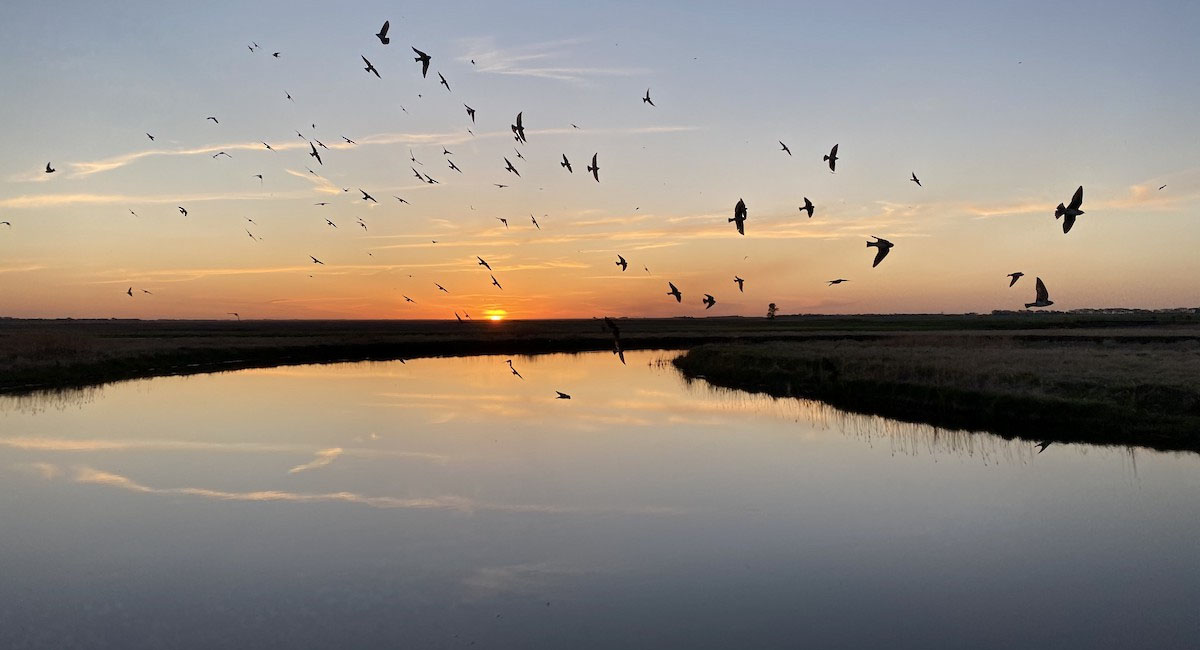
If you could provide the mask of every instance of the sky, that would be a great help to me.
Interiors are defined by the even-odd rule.
[[[0,222],[0,298],[2,317],[245,318],[484,318],[763,315],[771,301],[784,313],[988,312],[1033,302],[1033,278],[1044,279],[1056,308],[1200,306],[1200,131],[1199,4],[1186,2],[940,2],[734,3],[698,2],[187,3],[10,2],[0,5],[0,133]],[[1052,212],[1082,184],[1085,213],[1066,235]],[[888,258],[872,269],[871,234],[896,244]],[[749,206],[744,237],[727,221],[740,198]],[[515,143],[509,126],[522,111],[528,143]],[[821,159],[835,142],[841,146],[836,174]],[[433,57],[425,79],[410,46]],[[391,22],[389,46],[374,37],[385,19]],[[817,206],[812,219],[797,210],[806,196]],[[316,140],[322,142],[322,165],[306,154]],[[670,281],[684,293],[681,305],[666,294]],[[600,182],[584,169],[598,155]],[[363,70],[363,55],[379,70],[379,79]],[[502,290],[475,258],[487,259]],[[1006,274],[1027,274],[1010,290]],[[415,180],[412,167],[439,182]],[[505,171],[506,156],[522,175]]]

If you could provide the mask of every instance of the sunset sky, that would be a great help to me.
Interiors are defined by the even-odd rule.
[[[0,131],[0,222],[0,297],[0,317],[247,318],[453,318],[453,312],[511,317],[762,315],[771,301],[784,313],[970,312],[1020,308],[1033,300],[1033,278],[1043,277],[1057,308],[1200,306],[1200,73],[1200,5],[1193,2],[987,3],[925,2],[736,3],[694,2],[188,3],[9,2],[0,6]],[[1084,214],[1067,236],[1052,211],[1084,185]],[[872,270],[868,234],[896,244],[889,258]],[[726,221],[740,197],[750,209],[744,238]],[[518,160],[509,126],[522,110],[528,139]],[[840,143],[838,173],[830,174],[821,156]],[[410,45],[434,57],[425,80]],[[584,171],[593,153],[599,154],[600,183]],[[475,256],[486,258],[504,289],[496,289]],[[306,154],[315,139],[324,143],[322,166]],[[805,196],[817,206],[812,220],[797,210]],[[665,295],[670,280],[684,293],[683,305]],[[415,180],[410,165],[440,181],[436,186]],[[1005,275],[1016,270],[1028,276],[1010,290]],[[390,19],[390,46],[373,35]],[[360,55],[370,59],[383,78],[365,73]],[[706,292],[719,302],[707,312],[699,301]],[[564,153],[575,167],[572,175],[558,165]],[[620,253],[630,262],[625,273],[613,264]],[[640,101],[648,87],[656,108]],[[505,172],[505,156],[522,177]],[[477,109],[474,127],[463,104]]]

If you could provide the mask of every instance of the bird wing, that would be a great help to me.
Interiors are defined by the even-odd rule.
[[[1036,302],[1043,302],[1048,301],[1048,290],[1039,276],[1036,280]]]
[[[390,27],[390,21],[385,21],[378,35],[382,38],[386,38],[388,31]]]
[[[669,281],[669,286],[671,290],[672,294],[678,292],[678,290],[674,284],[670,282]]]
[[[832,147],[830,154],[830,158],[835,158],[837,155],[838,150],[839,146],[840,145],[836,144]]]
[[[1063,230],[1064,234],[1069,233],[1075,222],[1076,218],[1073,214],[1067,213],[1069,214],[1064,215],[1063,222]]]
[[[890,248],[882,246],[880,246],[877,253],[872,266],[873,268],[877,266],[888,254],[890,252]]]
[[[1083,187],[1079,185],[1079,187],[1074,194],[1068,208],[1072,210],[1077,210],[1081,206],[1083,199]]]

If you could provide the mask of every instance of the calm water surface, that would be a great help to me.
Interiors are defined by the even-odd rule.
[[[1039,456],[1029,443],[848,415],[815,403],[776,400],[687,383],[666,363],[675,353],[634,352],[625,367],[607,353],[513,359],[524,380],[511,376],[502,356],[298,367],[129,382],[69,396],[0,399],[0,647],[191,648],[235,647],[728,648],[1196,648],[1200,641],[1200,456],[1057,444]]]

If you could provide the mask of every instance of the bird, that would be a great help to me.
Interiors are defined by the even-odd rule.
[[[509,228],[508,221],[506,218],[495,218],[503,224],[506,229],[508,229]]]
[[[1164,184],[1160,186],[1159,186],[1158,190],[1160,191],[1166,187],[1168,185]]]
[[[573,173],[573,169],[571,164],[565,154],[562,155],[562,160],[560,163],[560,167],[566,168],[569,173]]]
[[[327,202],[317,202],[319,203],[314,203],[315,206],[326,206],[330,204]]]
[[[533,225],[539,230],[540,230],[540,226],[535,217],[531,214],[531,220]]]
[[[450,86],[444,76],[439,72],[438,75],[440,79],[440,84],[446,87],[448,91],[452,91],[451,90]]]
[[[618,261],[613,264],[621,267],[622,272],[626,272],[628,264],[625,258],[618,253]]]
[[[11,222],[7,221],[0,221],[0,225],[3,225],[8,227],[11,228],[12,226]]]
[[[523,378],[520,374],[513,366],[511,359],[506,361],[513,375],[517,376],[518,378],[523,379]]]
[[[650,97],[650,92],[649,87],[646,91],[645,95],[642,99],[643,103],[647,103],[652,106],[656,106]]]
[[[463,322],[462,318],[458,315],[457,311],[455,311],[454,314],[456,318],[457,322]]]
[[[520,150],[514,148],[515,153],[518,158],[524,160],[524,157]]]
[[[410,302],[415,303],[415,301],[406,295],[402,295],[402,296],[406,302]]]
[[[387,45],[390,43],[390,39],[387,35],[390,27],[390,21],[385,20],[385,22],[382,27],[380,31],[376,35],[377,37],[383,45]]]
[[[215,124],[219,124],[219,123],[218,119],[214,116],[209,116],[205,118],[207,119],[205,120],[210,120],[214,122]]]
[[[739,292],[744,292],[743,283],[744,285],[744,280],[738,276],[734,276],[734,282],[739,286]]]
[[[446,293],[450,292],[441,285],[435,282],[435,286],[441,291]]]
[[[836,162],[838,159],[837,153],[839,144],[835,144],[831,149],[830,153],[824,156],[823,160],[827,161],[831,172],[835,172]]]
[[[156,137],[148,133],[145,133],[146,136],[152,141],[154,141]]]
[[[260,185],[263,181],[263,175],[261,174],[253,174],[252,177],[255,177],[259,179],[260,181]]]
[[[493,185],[497,186],[496,187],[501,189],[509,187],[508,185],[494,183]]]
[[[130,297],[134,296],[133,295],[132,291],[132,287],[129,287],[126,293]]]
[[[475,109],[465,104],[464,105],[467,113],[471,119],[473,125],[475,122]]]
[[[882,239],[872,235],[876,242],[867,242],[867,247],[876,247],[878,250],[871,268],[878,266],[881,261],[887,256],[894,244],[888,240]]]
[[[599,182],[598,173],[599,169],[597,159],[598,154],[594,153],[592,159],[591,165],[587,166],[587,171],[591,172],[596,182]]]
[[[269,144],[264,141],[260,141],[266,149],[272,151],[276,151]]]
[[[779,141],[779,145],[780,144],[782,148],[781,150],[785,152],[791,157],[792,153],[789,147],[781,141]]]
[[[232,156],[226,152],[224,151],[220,151],[212,156],[213,160],[214,159],[222,155],[226,156],[227,157],[232,158]]]
[[[52,167],[50,162],[46,163],[45,172],[47,174],[51,174],[56,172],[57,170],[56,169]]]
[[[478,256],[477,255],[478,265],[486,267],[490,272],[492,269],[488,263],[482,258]]]
[[[364,56],[359,55],[367,66],[363,69],[369,73],[373,73],[377,78],[381,78],[377,70],[369,60]]]
[[[429,68],[431,57],[425,53],[413,47],[411,48],[418,56],[414,58],[414,61],[422,63],[422,74],[423,78],[427,76],[427,72]]]
[[[1025,306],[1027,309],[1033,307],[1046,307],[1054,304],[1053,301],[1049,300],[1048,291],[1045,285],[1040,277],[1037,277],[1035,289],[1036,291],[1035,301],[1031,303],[1026,303]]]
[[[831,286],[839,284],[846,282],[850,281],[849,280],[840,278],[838,279],[828,281],[828,286]]]
[[[324,262],[321,261],[314,256],[310,255],[310,257],[313,263],[316,264],[324,265]]]
[[[1083,199],[1083,187],[1079,186],[1068,205],[1058,204],[1054,214],[1056,219],[1063,217],[1063,230],[1064,234],[1069,233],[1075,222],[1076,218],[1085,213],[1080,209]]]
[[[272,55],[273,58],[279,58],[281,54],[281,52],[273,52]]]
[[[358,144],[354,141],[344,136],[340,136],[347,144],[356,145]]]
[[[706,298],[702,299],[702,303],[706,305],[706,310],[711,308],[716,302],[712,295],[708,294],[704,294]]]
[[[571,399],[571,395],[556,390],[557,395],[556,399],[564,399],[568,400]]]
[[[357,221],[358,225],[359,225],[367,232],[368,228],[365,222],[360,218]],[[368,252],[369,255],[374,256],[369,253]]]
[[[370,201],[375,203],[379,203],[374,197],[359,188],[360,193],[363,195],[362,200],[366,201]]]
[[[798,209],[803,212],[808,212],[808,216],[811,220],[814,212],[814,205],[807,197],[803,197],[804,199],[804,205]]]
[[[424,181],[424,177],[414,168],[410,167],[412,170],[416,178],[420,181]]]
[[[728,222],[732,222],[734,223],[739,234],[744,235],[744,223],[748,216],[748,211],[743,199],[739,198],[739,201],[735,205],[734,216],[728,219]]]
[[[916,177],[915,172],[912,172],[910,180],[918,185],[918,187],[921,187],[921,181]]]
[[[461,168],[460,170],[452,160],[448,160],[449,168],[453,170],[457,171],[462,174]]]
[[[1052,441],[1043,441],[1041,442],[1035,443],[1035,446],[1039,448],[1038,455],[1047,449],[1052,443]]]
[[[177,206],[178,209],[182,216],[188,216],[188,211],[184,208],[181,206]]]
[[[681,303],[682,298],[681,293],[676,287],[673,283],[669,282],[670,291],[666,293],[669,295],[674,296],[677,301],[677,303]]]
[[[286,90],[285,93],[286,99],[294,102],[294,100],[290,94]]]
[[[438,184],[440,183],[427,174],[426,175],[425,173],[424,178],[427,184]]]
[[[517,140],[521,142],[526,142],[525,132],[523,124],[523,111],[516,116],[516,123],[510,126]]]
[[[319,164],[323,166],[323,162],[319,153],[316,149],[314,145],[310,142],[310,148],[311,150],[309,155],[317,160]]]
[[[1015,285],[1018,280],[1025,275],[1021,272],[1013,272],[1006,276],[1011,278],[1009,286],[1010,288]]]
[[[508,159],[504,156],[504,160],[506,164],[506,170],[515,174],[520,178],[520,174]]]
[[[492,284],[502,290],[504,289],[501,285],[494,276],[495,275],[491,275]]]
[[[335,223],[328,219],[326,219],[327,225],[331,226],[332,227],[337,228],[337,226]]]

